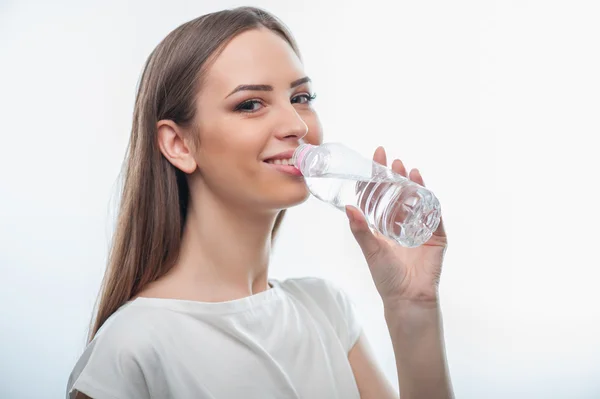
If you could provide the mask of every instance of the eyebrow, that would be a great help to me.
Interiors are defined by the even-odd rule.
[[[240,91],[273,91],[273,86],[269,85],[257,84],[246,84],[244,85],[240,85],[235,88],[232,92],[228,94],[226,98]],[[290,88],[294,88],[301,85],[312,81],[309,77],[305,76],[305,77],[298,79],[290,83]]]

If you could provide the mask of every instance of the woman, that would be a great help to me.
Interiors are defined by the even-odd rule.
[[[245,7],[202,16],[177,28],[160,43],[148,59],[138,90],[118,223],[89,344],[70,376],[66,397],[91,398],[389,398],[398,397],[376,365],[346,296],[327,281],[314,278],[279,280],[268,279],[269,253],[286,208],[302,203],[309,196],[304,180],[280,167],[302,141],[318,145],[322,140],[321,125],[310,103],[314,98],[294,40],[281,22],[263,10]],[[446,398],[452,396],[445,358],[437,287],[447,241],[442,226],[425,246],[408,250],[370,231],[359,209],[347,208],[350,227],[365,256],[383,303],[396,358],[402,398]],[[373,159],[386,165],[384,149],[378,148]],[[408,175],[400,160],[391,165],[396,172]],[[413,181],[424,184],[416,169],[409,176]]]

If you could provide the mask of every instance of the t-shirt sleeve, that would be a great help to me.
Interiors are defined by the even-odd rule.
[[[324,279],[316,278],[303,278],[295,280],[295,283],[310,296],[322,310],[330,322],[347,354],[352,349],[358,340],[362,332],[362,326],[357,316],[354,303],[350,297],[340,288],[332,282]]]
[[[145,367],[149,361],[150,352],[148,347],[124,334],[120,336],[114,331],[107,331],[105,335],[98,337],[90,343],[75,366],[69,378],[67,389],[67,399],[74,399],[77,391],[81,392],[94,399],[138,399],[151,398],[146,382]]]
[[[357,316],[354,302],[352,300],[347,294],[347,293],[333,283],[325,281],[334,298],[336,306],[340,309],[340,313],[342,314],[345,325],[344,332],[341,338],[347,353],[352,349],[358,340],[362,331],[362,327]]]

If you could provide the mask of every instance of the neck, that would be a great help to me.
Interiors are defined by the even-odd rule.
[[[179,292],[178,296],[184,295],[193,299],[212,302],[239,299],[268,289],[268,270],[271,247],[271,232],[278,212],[258,214],[226,202],[210,194],[209,190],[204,190],[202,197],[195,200],[190,198],[178,261],[170,274],[171,279]]]

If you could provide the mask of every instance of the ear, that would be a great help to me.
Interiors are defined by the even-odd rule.
[[[167,160],[176,167],[187,174],[193,173],[197,168],[197,164],[194,158],[193,148],[185,138],[185,133],[176,123],[171,120],[160,120],[157,124],[157,139],[160,150]]]

